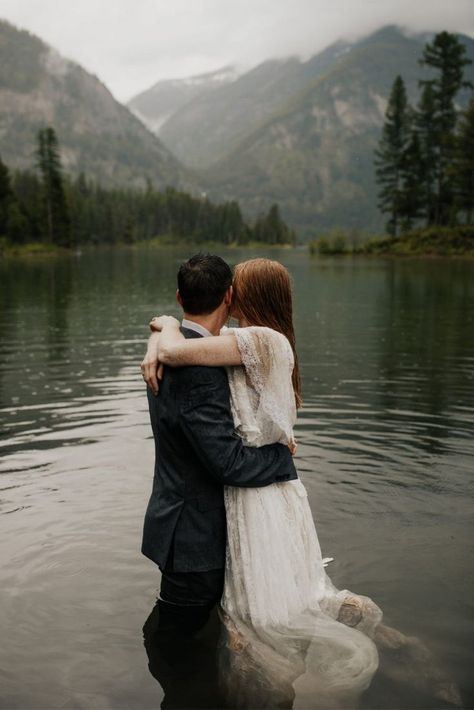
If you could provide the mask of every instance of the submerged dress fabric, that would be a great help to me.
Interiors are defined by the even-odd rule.
[[[281,705],[293,702],[295,680],[312,707],[354,707],[361,692],[367,688],[378,665],[378,655],[372,636],[382,617],[381,609],[369,598],[336,588],[325,571],[322,555],[305,488],[300,480],[256,488],[224,487],[228,535],[224,594],[222,600],[223,617],[228,631],[228,654],[225,671],[235,706],[243,707]],[[247,446],[260,446],[276,442],[292,442],[296,411],[291,378],[294,362],[292,351],[287,339],[280,333],[266,327],[248,327],[223,331],[236,336],[244,367],[228,368],[232,411],[237,432]],[[357,608],[357,629],[352,615],[345,625],[343,610],[352,606]]]

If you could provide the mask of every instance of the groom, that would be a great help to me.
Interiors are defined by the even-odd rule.
[[[297,478],[291,454],[286,446],[275,444],[258,448],[244,447],[240,438],[236,435],[230,407],[230,392],[225,368],[193,366],[165,369],[157,396],[153,393],[156,383],[157,362],[150,347],[141,368],[147,382],[149,408],[155,443],[155,466],[153,487],[144,522],[142,553],[160,566],[162,576],[158,610],[157,629],[175,634],[192,635],[205,625],[211,610],[220,600],[223,588],[226,540],[226,524],[223,486],[257,487]],[[177,299],[183,309],[182,331],[186,338],[198,338],[218,334],[229,316],[232,297],[232,273],[227,263],[217,256],[198,253],[179,268]]]

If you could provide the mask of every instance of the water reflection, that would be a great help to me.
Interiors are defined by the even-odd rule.
[[[0,262],[0,556],[0,623],[5,641],[0,652],[3,707],[157,707],[164,693],[145,665],[141,630],[160,583],[155,568],[140,555],[141,527],[152,479],[153,451],[146,401],[138,367],[149,317],[160,310],[175,313],[175,272],[186,251],[170,250],[143,252],[97,252],[80,256]],[[324,554],[335,556],[330,575],[339,588],[349,587],[371,596],[384,610],[386,623],[421,640],[462,688],[465,706],[472,702],[472,585],[467,571],[472,549],[472,459],[474,452],[474,263],[458,261],[342,259],[310,260],[306,253],[283,251],[274,254],[289,266],[295,281],[297,330],[305,403],[297,425],[298,467],[307,488]],[[382,672],[361,707],[432,707],[432,698]],[[168,686],[166,702],[173,703],[188,689]],[[156,673],[156,653],[147,641],[152,672]],[[237,262],[249,254],[232,250],[228,261]],[[304,700],[296,694],[294,707]]]
[[[150,673],[157,680],[164,692],[164,696],[161,706],[163,710],[194,708],[224,708],[224,696],[219,691],[218,649],[221,631],[219,619],[216,608],[202,629],[195,631],[189,628],[183,628],[179,633],[174,624],[169,627],[163,621],[159,599],[155,605],[145,623],[143,629],[144,643],[148,659]]]
[[[416,434],[420,447],[435,455],[443,453],[446,440],[449,436],[452,422],[456,426],[456,419],[451,417],[451,406],[461,404],[466,393],[462,376],[469,377],[469,352],[474,344],[474,315],[469,305],[474,299],[472,280],[468,278],[469,265],[461,261],[452,263],[448,270],[441,262],[434,262],[428,271],[422,262],[406,265],[391,261],[387,270],[387,286],[377,304],[380,312],[379,319],[381,326],[380,373],[385,385],[380,391],[380,402],[384,408],[398,417],[400,422],[417,420],[419,426]]]

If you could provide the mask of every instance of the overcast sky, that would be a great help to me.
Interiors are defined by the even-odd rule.
[[[76,61],[89,71],[99,76],[119,100],[125,101],[162,78],[182,77],[213,70],[230,63],[250,67],[267,58],[294,54],[311,55],[338,38],[355,38],[374,30],[384,24],[397,23],[414,30],[440,30],[459,31],[474,36],[474,0],[232,0],[74,0],[0,0],[0,17],[38,35],[66,56]]]

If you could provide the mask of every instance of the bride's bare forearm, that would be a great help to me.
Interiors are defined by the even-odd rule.
[[[181,332],[178,324],[166,324],[161,331],[159,345],[159,358],[162,363],[173,367],[185,364],[191,364],[183,360],[183,347],[186,343],[186,339]]]
[[[235,336],[231,335],[188,339],[184,338],[180,331],[172,325],[166,325],[161,332],[159,348],[159,361],[173,367],[188,365],[213,366],[239,365],[242,361]]]

